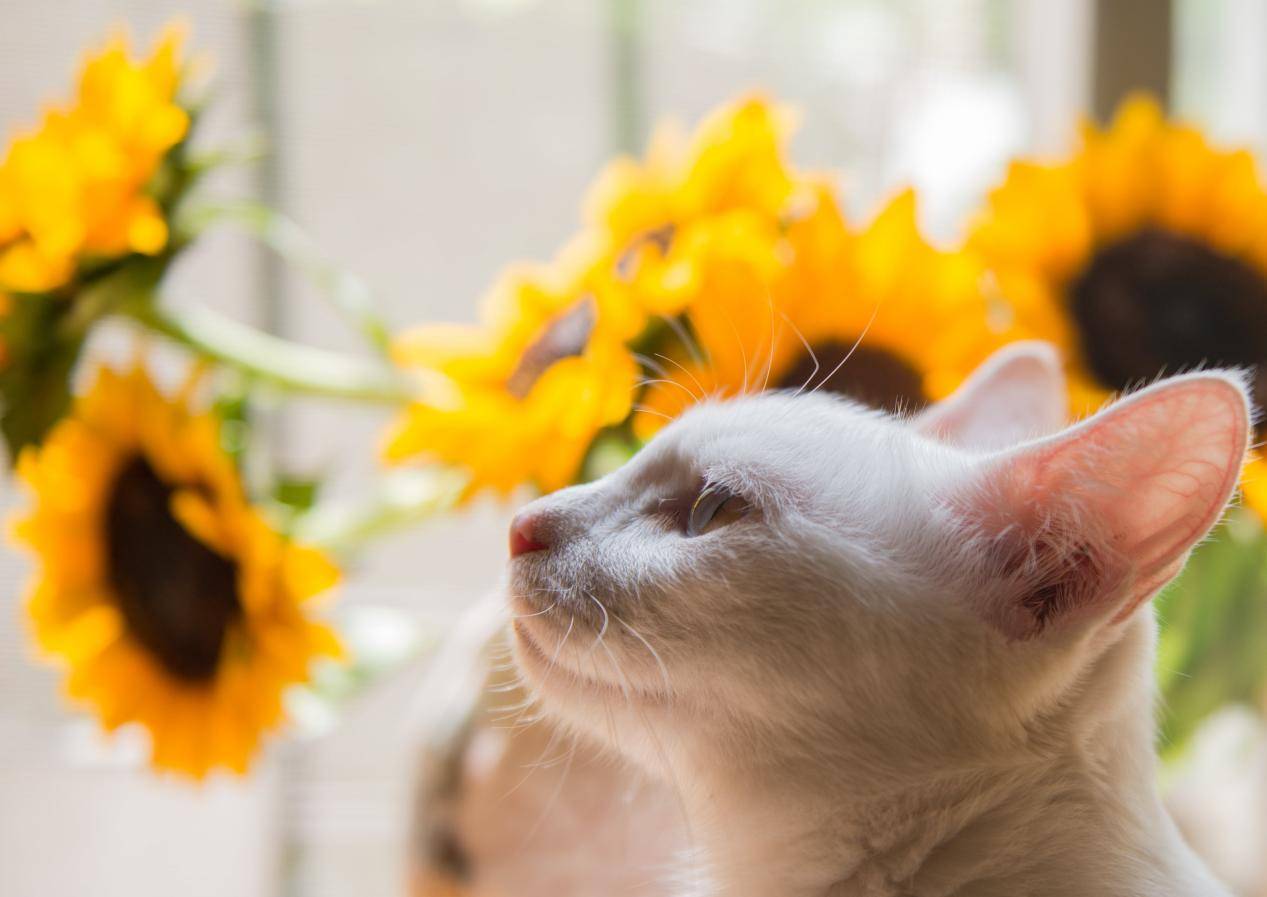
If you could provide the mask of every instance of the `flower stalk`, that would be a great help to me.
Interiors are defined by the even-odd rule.
[[[196,353],[288,393],[393,405],[408,404],[419,392],[412,383],[381,364],[295,343],[238,322],[202,306],[177,310],[144,303],[131,306],[125,312],[144,326],[185,346]]]
[[[369,497],[355,503],[327,503],[319,505],[300,517],[293,529],[293,535],[303,543],[341,554],[354,551],[377,538],[413,525],[450,510],[456,505],[469,478],[454,469],[435,467],[421,470],[399,470],[386,475]]]
[[[352,324],[376,353],[387,355],[391,340],[391,330],[375,309],[371,290],[361,279],[325,261],[306,233],[289,218],[259,203],[246,201],[203,203],[182,214],[178,230],[196,235],[210,226],[223,223],[239,227],[305,276],[339,315]]]

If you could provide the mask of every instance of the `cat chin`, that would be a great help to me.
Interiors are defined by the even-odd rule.
[[[513,620],[514,646],[516,662],[525,679],[549,706],[557,702],[573,706],[580,705],[602,707],[650,703],[652,696],[630,684],[610,682],[592,675],[582,673],[565,662],[560,652],[551,652],[542,646],[550,640],[543,639],[534,632],[526,620]]]

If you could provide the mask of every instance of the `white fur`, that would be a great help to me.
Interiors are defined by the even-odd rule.
[[[1152,740],[1154,621],[1135,606],[1172,576],[1222,511],[1243,459],[1249,427],[1244,389],[1234,376],[1202,372],[1155,385],[1064,433],[986,454],[970,446],[999,447],[1057,426],[1058,411],[998,417],[989,433],[963,403],[934,425],[901,421],[832,397],[773,394],[695,408],[666,430],[627,466],[597,483],[565,490],[531,504],[519,520],[551,548],[520,556],[509,569],[519,665],[550,714],[666,777],[683,796],[693,849],[685,893],[742,897],[1107,895],[1165,897],[1226,894],[1183,843],[1156,796]],[[683,533],[678,507],[688,506],[704,480],[725,483],[754,505],[744,518],[693,539]]]

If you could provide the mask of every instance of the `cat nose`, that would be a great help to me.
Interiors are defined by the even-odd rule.
[[[523,554],[547,549],[549,545],[544,539],[539,522],[540,518],[537,514],[525,511],[521,511],[511,522],[509,545],[511,558],[515,558]]]

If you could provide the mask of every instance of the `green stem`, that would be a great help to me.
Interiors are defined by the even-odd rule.
[[[126,309],[128,314],[148,328],[186,346],[196,352],[285,391],[301,394],[369,402],[405,404],[418,395],[410,382],[381,365],[340,354],[297,344],[245,325],[200,306],[180,311],[161,309],[150,302]]]
[[[352,504],[338,503],[318,506],[300,517],[293,534],[301,541],[334,551],[349,552],[379,536],[405,528],[451,509],[459,499],[467,482],[466,476],[458,471],[444,468],[429,468],[424,470],[404,469],[387,474],[368,497]]]
[[[641,0],[608,0],[609,70],[609,80],[612,138],[615,151],[622,153],[637,153],[643,141],[645,110],[643,87],[644,24]]]
[[[182,218],[181,229],[197,233],[212,224],[225,223],[241,228],[306,277],[339,314],[356,326],[371,348],[383,356],[389,353],[391,336],[389,328],[376,311],[372,293],[366,284],[358,278],[326,262],[303,230],[287,217],[262,204],[249,201],[204,203],[189,210]]]

